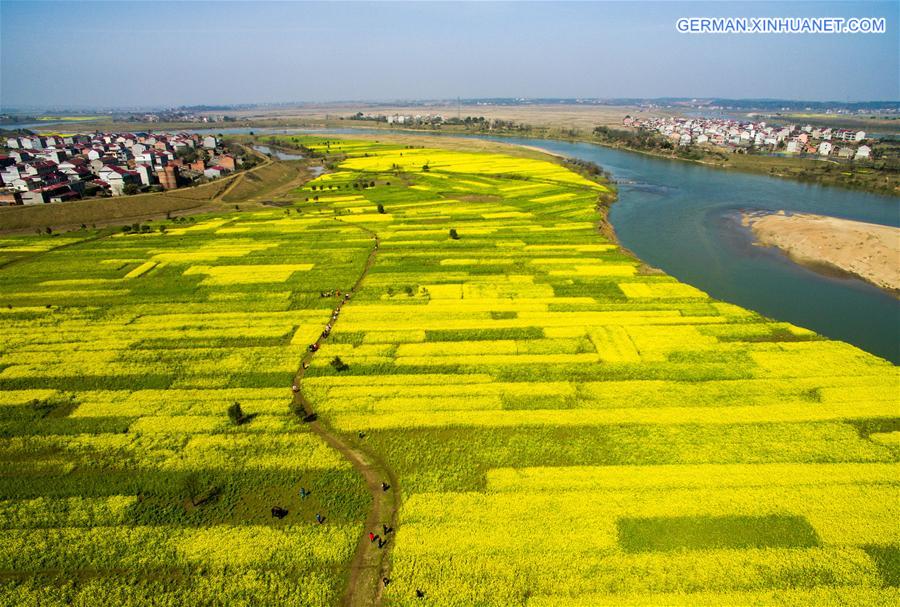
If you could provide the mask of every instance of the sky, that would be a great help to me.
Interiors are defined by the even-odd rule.
[[[430,2],[141,2],[47,2],[0,0],[0,107],[169,107],[178,105],[509,97],[616,97],[761,98],[852,101],[900,99],[900,2]],[[886,17],[885,34],[681,34],[674,28],[678,17],[779,17]]]

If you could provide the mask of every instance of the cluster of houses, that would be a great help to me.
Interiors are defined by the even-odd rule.
[[[92,196],[118,196],[146,191],[168,190],[219,177],[236,169],[241,161],[223,148],[215,136],[183,133],[171,134],[147,133],[95,133],[93,134],[11,136],[0,142],[4,148],[0,153],[0,205],[37,204],[69,201]]]
[[[116,117],[127,122],[148,122],[152,123],[163,122],[192,122],[205,123],[234,122],[236,118],[226,115],[213,115],[199,114],[194,112],[179,110],[167,110],[165,111],[141,114],[133,114],[118,116]]]
[[[866,142],[865,131],[792,125],[780,126],[770,125],[765,122],[743,122],[734,120],[705,118],[641,118],[628,115],[624,118],[623,124],[628,127],[656,132],[682,146],[706,144],[734,148],[743,148],[748,151],[779,152],[790,154],[810,154],[835,157],[851,160],[862,160],[871,158],[872,149]]]
[[[394,114],[387,115],[383,114],[367,113],[359,112],[349,117],[350,120],[358,120],[382,122],[389,124],[404,125],[412,125],[439,124],[445,122],[445,118],[441,115],[437,114],[418,114],[414,115]]]

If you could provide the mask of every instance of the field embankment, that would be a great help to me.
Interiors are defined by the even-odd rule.
[[[259,202],[265,198],[284,193],[310,179],[312,175],[302,161],[271,161],[250,170],[236,173],[229,177],[198,186],[150,194],[79,200],[74,202],[8,207],[0,207],[0,233],[44,230],[48,227],[55,231],[78,228],[83,225],[95,227],[131,221],[163,218],[172,213],[187,214],[221,211],[238,203]]]
[[[758,242],[762,245],[776,247],[796,262],[814,268],[829,267],[860,278],[890,292],[900,293],[900,228],[811,214],[788,214],[782,212],[765,214],[753,213],[743,213],[743,224],[751,229]]]
[[[211,210],[215,194],[221,189],[220,184],[208,184],[217,186],[213,188],[197,187],[195,191],[184,192],[191,195],[176,195],[167,192],[134,196],[90,199],[72,202],[0,208],[0,231],[7,232],[51,228],[55,230],[78,227],[82,224],[91,225],[102,225],[124,220],[153,218],[175,212],[183,212],[202,209]]]
[[[234,203],[260,199],[269,196],[276,196],[311,178],[312,174],[308,171],[306,163],[299,161],[274,161],[269,164],[239,177],[229,189],[221,196],[221,200],[226,203]]]

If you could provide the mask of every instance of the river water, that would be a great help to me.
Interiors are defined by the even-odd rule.
[[[896,363],[900,362],[900,300],[860,280],[847,277],[824,275],[797,265],[776,250],[753,246],[749,232],[740,226],[738,215],[743,210],[782,210],[815,213],[900,227],[900,199],[770,177],[714,169],[679,161],[655,158],[589,144],[550,140],[481,137],[487,139],[537,147],[561,155],[597,162],[619,182],[619,196],[609,215],[621,243],[647,263],[718,298],[852,344]],[[384,133],[389,131],[365,129],[331,130],[327,133],[369,132]]]
[[[294,153],[287,153],[277,149],[275,149],[265,145],[258,144],[252,146],[253,148],[261,153],[275,157],[280,160],[300,160],[304,158],[302,155]]]
[[[900,359],[900,301],[859,279],[823,275],[795,264],[777,250],[753,246],[750,233],[739,225],[738,214],[742,209],[781,210],[815,213],[900,227],[900,199],[767,177],[713,169],[673,160],[658,159],[588,144],[521,139],[515,143],[535,145],[552,152],[596,162],[620,181],[619,198],[610,211],[610,220],[622,244],[646,262],[721,299],[855,345],[897,363]]]

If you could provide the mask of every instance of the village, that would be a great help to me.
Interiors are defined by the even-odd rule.
[[[438,125],[449,122],[445,117],[439,114],[422,114],[410,115],[393,113],[395,114],[369,113],[358,112],[346,118],[350,120],[369,121],[380,122],[392,125]]]
[[[747,152],[811,155],[857,161],[872,159],[872,140],[866,138],[866,132],[855,130],[792,125],[778,126],[768,124],[764,121],[746,122],[724,119],[668,117],[658,118],[639,118],[628,115],[623,120],[623,125],[630,128],[658,133],[680,146],[709,145],[724,147]]]
[[[23,135],[6,137],[0,152],[0,206],[29,205],[63,202],[92,197],[120,196],[175,189],[213,180],[244,166],[243,158],[213,135],[181,133],[173,134],[141,132],[137,133],[104,133],[60,135]]]

